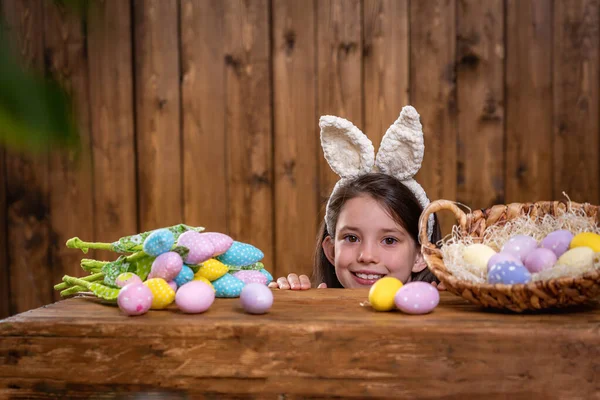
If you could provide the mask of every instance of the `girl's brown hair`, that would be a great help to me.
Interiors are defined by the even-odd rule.
[[[394,177],[380,173],[371,173],[357,177],[335,191],[329,202],[328,217],[329,226],[335,228],[340,213],[345,203],[349,200],[365,194],[370,196],[381,204],[398,224],[402,226],[418,245],[419,219],[423,210],[415,196],[407,187]],[[334,267],[327,258],[322,247],[323,242],[328,235],[334,236],[335,232],[328,233],[327,224],[323,220],[317,236],[313,274],[312,276],[313,284],[317,285],[323,282],[330,288],[343,288],[337,278]],[[422,272],[411,273],[411,281],[439,282],[429,269],[425,268]],[[442,238],[438,222],[435,216],[434,231],[430,242],[435,243]]]

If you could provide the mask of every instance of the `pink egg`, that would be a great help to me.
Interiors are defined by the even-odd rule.
[[[240,294],[240,301],[245,311],[251,314],[264,314],[270,309],[273,303],[273,293],[266,285],[259,283],[250,283],[245,285]]]
[[[265,275],[260,272],[256,270],[241,270],[233,273],[233,277],[234,276],[242,281],[246,284],[253,283],[259,283],[265,285],[267,284],[267,279],[266,275]]]
[[[438,305],[440,297],[437,289],[427,282],[416,281],[408,283],[401,287],[397,292],[394,298],[394,301],[397,308],[408,314],[425,314],[430,312]]]
[[[151,290],[146,286],[141,283],[134,282],[123,287],[119,292],[117,299],[118,306],[123,313],[132,316],[144,314],[150,309],[152,303],[153,297]]]
[[[540,243],[540,247],[552,250],[555,254],[557,258],[559,257],[567,251],[572,240],[574,236],[570,231],[566,230],[557,230],[547,235]]]
[[[174,281],[170,281],[166,283],[168,283],[168,284],[171,288],[172,289],[176,292],[178,289],[177,283]]]
[[[148,275],[148,279],[156,278],[160,278],[166,281],[170,281],[176,278],[180,272],[183,265],[183,261],[178,253],[174,252],[168,252],[160,255],[155,259],[152,265],[150,274]]]
[[[129,284],[134,283],[142,283],[142,282],[141,278],[137,275],[133,273],[129,272],[124,272],[126,273],[122,273],[116,278],[115,282],[117,286],[121,288]]]
[[[215,297],[214,289],[205,283],[199,280],[189,282],[180,287],[175,296],[175,301],[180,310],[185,313],[201,313],[207,310],[211,306],[214,301]]]
[[[185,260],[185,264],[194,265],[199,264],[211,258],[215,250],[211,240],[200,233],[195,231],[187,231],[180,236],[177,243],[178,246],[183,246],[189,249],[189,253]]]
[[[506,242],[502,248],[502,252],[508,253],[514,255],[521,263],[527,255],[529,253],[538,247],[537,242],[533,237],[526,235],[515,235]]]
[[[211,257],[214,257],[223,254],[231,247],[233,243],[233,239],[227,235],[221,233],[215,232],[207,232],[201,234],[201,236],[208,239],[213,245],[213,253]]]
[[[530,273],[534,273],[542,271],[553,267],[557,260],[557,256],[552,250],[545,248],[537,248],[531,252],[525,257],[524,261],[524,265]]]
[[[511,254],[509,253],[500,252],[495,254],[489,259],[487,266],[488,271],[496,264],[507,261],[511,261],[520,264],[522,264],[520,260]]]

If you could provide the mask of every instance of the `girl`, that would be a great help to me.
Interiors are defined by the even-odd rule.
[[[336,117],[322,117],[320,122],[322,143],[326,159],[330,165],[342,178],[336,185],[328,202],[325,217],[317,237],[313,275],[313,283],[318,284],[318,288],[351,288],[368,287],[384,276],[391,276],[405,282],[420,280],[437,285],[438,279],[429,271],[421,253],[418,241],[419,219],[424,206],[429,202],[422,188],[411,178],[420,168],[423,150],[421,125],[415,109],[409,106],[404,108],[399,118],[386,132],[374,165],[372,143],[349,121]],[[306,275],[291,274],[268,285],[282,289],[305,290],[311,288],[311,283]],[[437,221],[433,215],[428,224],[430,241],[436,243],[441,236]]]

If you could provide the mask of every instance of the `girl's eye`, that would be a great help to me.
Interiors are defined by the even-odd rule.
[[[343,238],[347,241],[353,243],[358,241],[358,240],[357,236],[353,235],[347,235]]]
[[[390,245],[392,245],[398,242],[398,240],[392,237],[389,237],[384,239],[385,244]]]

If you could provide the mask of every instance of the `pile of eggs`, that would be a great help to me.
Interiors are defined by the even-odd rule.
[[[258,263],[265,256],[260,250],[248,244],[234,241],[227,235],[215,232],[201,233],[194,231],[185,232],[178,238],[177,245],[189,249],[185,259],[172,249],[175,244],[174,234],[167,229],[158,229],[148,236],[143,245],[143,251],[148,255],[155,257],[146,280],[131,272],[121,273],[114,282],[120,288],[116,303],[123,313],[131,316],[144,314],[151,309],[163,309],[174,303],[184,313],[202,313],[209,309],[216,297],[240,297],[242,305],[248,313],[261,314],[269,310],[273,302],[272,292],[267,286],[273,279],[270,273],[264,269],[256,270],[245,270],[240,268]],[[198,268],[195,274],[191,266]],[[231,268],[240,270],[230,272]]]
[[[436,288],[429,283],[425,282],[417,281],[404,284],[398,279],[393,277],[384,277],[375,282],[371,287],[368,297],[371,307],[377,311],[390,311],[396,308],[405,313],[410,314],[425,314],[430,312],[438,305],[440,297]]]
[[[524,284],[532,281],[532,275],[552,268],[559,265],[574,268],[591,268],[594,263],[594,254],[600,252],[600,235],[589,232],[580,233],[576,235],[567,230],[557,230],[549,234],[538,243],[535,238],[527,235],[514,235],[503,246],[499,253],[485,244],[473,244],[466,247],[463,252],[464,261],[478,270],[482,275],[487,277],[487,282],[494,284]]]

